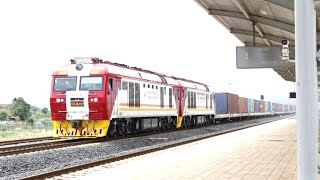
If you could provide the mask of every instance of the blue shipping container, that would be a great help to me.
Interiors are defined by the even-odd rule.
[[[271,112],[271,102],[268,102],[268,112]]]
[[[249,98],[248,97],[247,104],[248,113],[252,112],[251,109],[251,99]]]
[[[216,98],[216,113],[219,114],[227,114],[227,95],[222,93],[217,93],[215,94]]]

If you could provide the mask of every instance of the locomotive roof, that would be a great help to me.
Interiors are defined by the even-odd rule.
[[[207,85],[202,83],[193,81],[191,80],[180,78],[172,76],[168,76],[163,74],[135,67],[131,67],[127,65],[123,64],[116,63],[108,61],[104,61],[98,58],[75,58],[70,60],[72,66],[76,66],[76,64],[91,64],[92,66],[92,70],[96,70],[97,69],[102,70],[103,68],[104,73],[108,73],[115,74],[119,76],[137,79],[141,79],[153,82],[160,83],[176,85],[180,85],[185,87],[192,88],[205,91],[209,91],[209,89]],[[70,65],[66,66],[63,66],[61,70],[68,70],[70,66]],[[58,74],[56,71],[54,74]]]

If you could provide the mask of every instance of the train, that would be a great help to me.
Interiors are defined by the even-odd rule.
[[[166,130],[174,128],[182,128],[192,126],[198,126],[215,123],[226,119],[240,118],[255,116],[264,116],[285,113],[293,113],[295,110],[293,105],[286,105],[243,98],[235,94],[227,93],[216,93],[203,83],[178,77],[170,76],[155,72],[135,67],[131,67],[127,65],[103,60],[95,57],[78,57],[70,60],[70,64],[65,65],[58,68],[52,73],[52,79],[50,97],[50,105],[53,128],[53,137],[60,138],[78,137],[81,138],[92,138],[116,136],[122,136],[127,134],[153,130]]]
[[[235,119],[237,120],[243,118],[265,116],[280,115],[284,115],[288,114],[291,115],[295,114],[295,110],[296,106],[289,104],[283,104],[260,100],[237,96],[239,95],[227,92],[220,93],[215,93],[216,113],[216,120],[224,120],[228,119],[230,120]]]

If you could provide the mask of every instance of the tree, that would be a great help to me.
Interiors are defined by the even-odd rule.
[[[0,119],[1,121],[6,120],[7,116],[8,116],[7,112],[3,111],[0,111]]]
[[[48,108],[42,108],[41,111],[43,114],[48,114]]]
[[[31,108],[30,104],[26,103],[24,99],[21,97],[17,98],[14,98],[10,107],[10,113],[14,116],[20,116],[18,117],[22,120],[27,120],[30,116],[31,118],[31,114],[30,110]]]
[[[32,118],[28,118],[27,122],[31,124],[35,123],[34,122],[34,119]]]
[[[40,108],[39,108],[35,106],[31,106],[31,111],[34,112],[40,111]]]

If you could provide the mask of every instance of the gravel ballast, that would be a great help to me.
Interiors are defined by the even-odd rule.
[[[217,132],[259,122],[272,121],[281,118],[277,117],[273,117],[269,118],[264,118],[231,123],[210,126],[187,130],[170,132],[147,136],[119,140],[72,147],[61,149],[57,149],[10,156],[0,158],[0,179],[17,179],[50,171],[63,168],[69,166],[86,163],[116,155],[128,151],[137,151],[138,149],[150,147],[155,145],[155,142],[149,140],[149,138],[160,139],[167,139],[167,142],[171,142],[187,138],[194,137],[213,132]]]

